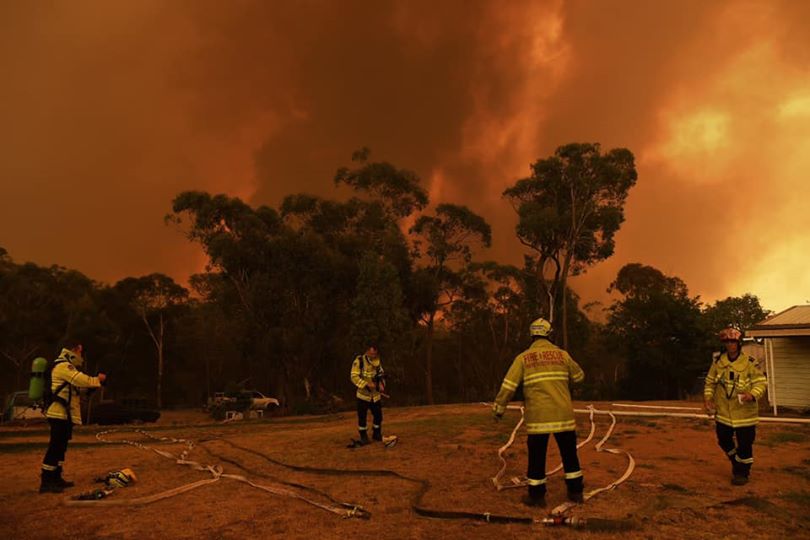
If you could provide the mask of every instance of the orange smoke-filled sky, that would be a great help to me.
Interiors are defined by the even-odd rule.
[[[752,292],[775,311],[810,300],[810,215],[805,201],[810,191],[810,3],[802,1],[557,1],[539,2],[419,1],[267,2],[259,0],[166,2],[157,0],[0,3],[0,244],[17,260],[73,267],[102,282],[154,272],[166,272],[182,282],[204,265],[201,252],[162,220],[177,192],[194,189],[228,193],[254,204],[277,205],[285,194],[303,191],[337,197],[331,177],[361,145],[372,147],[372,156],[419,172],[435,202],[465,203],[493,224],[494,246],[480,256],[518,264],[523,250],[514,237],[514,211],[501,197],[502,190],[528,174],[530,163],[568,142],[600,142],[604,148],[627,147],[635,153],[640,179],[630,196],[615,255],[573,282],[585,300],[606,300],[604,291],[622,264],[639,261],[681,278],[706,301]]]

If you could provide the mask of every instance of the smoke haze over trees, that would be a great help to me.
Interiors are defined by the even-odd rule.
[[[710,361],[716,330],[728,324],[749,325],[767,315],[753,294],[704,305],[681,279],[639,262],[623,266],[611,286],[614,300],[603,316],[594,316],[558,273],[542,274],[535,256],[527,256],[523,267],[478,259],[478,249],[492,242],[490,225],[472,208],[429,197],[418,174],[385,161],[374,161],[367,149],[355,153],[352,167],[339,167],[333,182],[351,189],[349,196],[332,198],[300,193],[286,195],[278,208],[249,205],[237,197],[189,190],[175,196],[166,220],[206,253],[205,271],[191,276],[186,287],[161,274],[125,278],[112,285],[101,284],[72,269],[18,262],[0,247],[0,363],[5,374],[0,392],[24,389],[31,360],[38,355],[53,360],[61,340],[74,336],[85,343],[88,372],[110,372],[109,393],[115,397],[141,397],[163,406],[199,405],[207,395],[238,383],[279,397],[288,412],[318,411],[335,405],[334,397],[350,401],[354,390],[347,377],[351,362],[369,340],[378,342],[394,403],[405,404],[492,399],[513,356],[528,346],[528,323],[548,311],[547,290],[556,288],[555,341],[562,342],[560,316],[567,321],[569,350],[586,371],[586,383],[577,393],[582,398],[682,398]],[[630,150],[616,149],[600,154],[598,145],[566,145],[550,158],[537,161],[533,178],[518,181],[509,196],[520,199],[518,233],[557,260],[573,274],[612,255],[625,197],[637,179]],[[603,192],[575,211],[567,194],[595,180]],[[582,155],[592,159],[590,172],[573,180],[558,160],[581,165]],[[581,225],[575,230],[566,227],[573,221]]]

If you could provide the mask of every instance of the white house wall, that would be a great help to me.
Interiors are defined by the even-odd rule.
[[[781,407],[810,408],[810,337],[778,337],[772,338],[773,348],[773,373],[777,405]]]

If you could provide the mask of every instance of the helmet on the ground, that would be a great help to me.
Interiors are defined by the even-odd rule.
[[[130,468],[126,468],[119,471],[113,471],[108,474],[104,482],[111,488],[120,487],[126,487],[137,481],[137,478],[134,472]]]
[[[534,337],[547,337],[551,332],[552,328],[550,322],[543,318],[539,318],[530,324],[530,335]]]

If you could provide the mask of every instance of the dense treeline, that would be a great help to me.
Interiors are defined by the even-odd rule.
[[[52,359],[62,339],[81,338],[88,353],[88,371],[105,370],[110,376],[108,394],[147,399],[159,406],[198,405],[209,393],[240,385],[280,397],[288,412],[318,411],[350,399],[354,391],[348,381],[349,363],[369,339],[379,343],[394,401],[401,404],[491,399],[514,355],[527,345],[527,325],[538,316],[554,316],[557,342],[565,344],[586,370],[587,382],[579,391],[583,398],[677,398],[688,392],[706,366],[716,330],[730,323],[745,327],[766,316],[755,296],[731,298],[706,306],[690,295],[684,282],[648,266],[633,263],[622,268],[611,287],[617,299],[597,321],[589,319],[566,280],[612,255],[627,195],[637,179],[632,154],[623,148],[602,154],[598,145],[572,144],[533,164],[531,177],[519,180],[503,194],[518,214],[517,238],[528,249],[521,267],[480,260],[480,248],[491,245],[490,225],[470,208],[437,200],[432,207],[416,173],[382,162],[370,161],[368,149],[354,153],[352,167],[338,169],[333,182],[353,193],[342,201],[299,193],[287,196],[277,208],[249,206],[239,199],[195,191],[177,195],[166,218],[202,248],[209,259],[206,272],[189,277],[187,288],[160,274],[127,278],[113,285],[100,284],[74,270],[18,263],[0,247],[0,361],[3,368],[2,393],[25,388],[31,359],[41,355]]]

